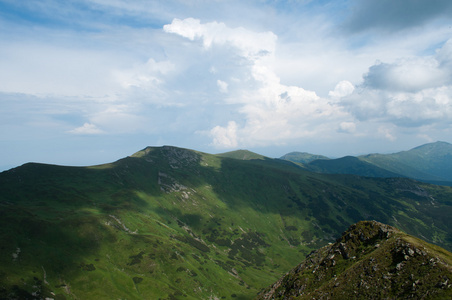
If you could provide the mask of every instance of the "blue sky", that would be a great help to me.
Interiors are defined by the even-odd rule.
[[[172,145],[212,153],[246,149],[272,157],[279,157],[291,151],[303,151],[335,157],[375,152],[386,153],[400,151],[438,140],[452,143],[452,1],[426,0],[311,1],[307,0],[270,1],[174,0],[165,1],[85,0],[60,1],[54,0],[17,1],[0,0],[0,171],[31,161],[67,165],[90,165],[114,161],[148,146]]]

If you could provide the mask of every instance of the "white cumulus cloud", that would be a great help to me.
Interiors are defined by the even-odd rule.
[[[342,81],[341,81],[336,85],[334,90],[329,92],[329,96],[333,98],[334,99],[343,97],[349,95],[353,92],[355,88],[351,82],[344,80]]]
[[[403,59],[391,64],[385,63],[380,63],[370,67],[369,71],[365,76],[365,80],[364,84],[369,88],[389,90],[397,92],[416,92],[428,88],[432,88],[444,85],[449,80],[450,70],[447,70],[441,67],[435,58],[417,58]]]
[[[74,129],[69,131],[69,133],[81,135],[87,135],[102,134],[103,132],[102,130],[98,128],[95,124],[89,123],[85,123],[80,127],[78,127]]]
[[[164,31],[170,33],[174,33],[193,41],[198,39],[202,40],[203,45],[206,49],[211,47],[213,44],[222,45],[228,44],[241,50],[241,55],[248,57],[262,56],[274,52],[277,36],[271,32],[256,33],[241,27],[237,28],[229,28],[223,23],[213,22],[202,24],[200,20],[192,18],[188,18],[183,20],[178,19],[174,19],[171,24],[168,24],[163,27]]]
[[[213,140],[212,141],[213,145],[218,148],[233,148],[238,146],[237,135],[237,125],[234,121],[230,121],[226,127],[217,126],[212,129],[211,128],[210,135],[211,135]]]
[[[352,133],[356,131],[356,124],[353,122],[341,122],[339,126],[339,132],[350,133]]]
[[[114,72],[116,78],[123,87],[127,88],[131,87],[144,88],[150,88],[155,87],[164,82],[162,77],[166,75],[170,72],[175,68],[174,64],[169,61],[162,61],[158,62],[151,58],[145,63],[140,65],[136,65],[132,68],[124,70],[118,70]]]
[[[423,56],[401,59],[391,63],[379,63],[370,67],[368,72],[364,76],[364,82],[348,96],[343,97],[340,101],[341,105],[361,121],[376,120],[387,122],[404,127],[418,127],[430,124],[448,124],[452,118],[452,40],[450,40],[437,50],[435,55],[423,57]]]
[[[221,80],[217,80],[217,85],[219,89],[220,92],[223,93],[227,93],[228,91],[228,83],[224,81]]]
[[[241,76],[242,80],[241,85],[231,87],[221,80],[216,81],[220,91],[227,91],[233,95],[225,99],[225,103],[234,104],[242,120],[231,120],[226,127],[216,126],[210,131],[215,146],[232,148],[238,145],[246,147],[257,145],[283,144],[287,142],[301,137],[312,136],[333,128],[337,128],[337,122],[347,114],[341,108],[318,96],[315,92],[306,90],[298,86],[291,86],[280,83],[280,79],[273,69],[277,37],[271,32],[254,32],[240,28],[229,28],[225,24],[214,22],[202,24],[199,20],[191,19],[180,20],[176,19],[172,23],[163,27],[166,32],[175,33],[193,41],[200,40],[205,50],[215,51],[219,48],[231,48],[236,50],[231,55],[237,55],[245,61],[238,67],[236,71],[250,76]],[[348,95],[353,89],[353,84],[343,80],[336,88],[334,95]],[[217,73],[222,71],[216,68]]]

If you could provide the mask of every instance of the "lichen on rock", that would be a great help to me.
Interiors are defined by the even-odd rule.
[[[440,254],[446,253],[446,260],[437,256],[436,247],[414,238],[393,227],[374,221],[362,221],[353,225],[333,243],[310,253],[304,261],[271,286],[260,293],[257,299],[336,299],[356,299],[358,294],[361,299],[390,298],[435,298],[440,297],[450,298],[452,294],[452,268],[450,264],[452,254],[443,249]]]

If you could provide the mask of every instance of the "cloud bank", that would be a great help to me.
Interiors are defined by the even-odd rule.
[[[352,94],[343,98],[340,103],[360,121],[375,120],[389,122],[401,127],[438,126],[448,126],[452,117],[452,63],[452,40],[448,40],[442,47],[437,50],[435,55],[424,57],[415,57],[398,60],[393,63],[379,63],[370,67],[368,71],[363,77],[363,82]]]
[[[235,73],[248,74],[248,77],[240,76],[245,81],[229,93],[233,95],[221,99],[226,103],[239,104],[240,120],[229,120],[225,126],[217,125],[209,131],[215,147],[222,148],[233,148],[240,145],[246,147],[279,143],[285,143],[289,140],[320,134],[329,127],[337,127],[339,123],[346,115],[339,106],[332,104],[329,100],[318,97],[315,92],[305,90],[300,87],[281,84],[280,79],[272,68],[274,60],[277,38],[273,32],[254,32],[239,28],[229,28],[225,24],[216,22],[202,24],[200,20],[188,19],[183,20],[175,19],[171,24],[163,26],[166,32],[176,34],[193,41],[200,41],[204,50],[213,52],[220,48],[224,47],[229,49],[229,55],[236,55],[244,62],[232,73],[227,81],[219,80],[223,86],[234,86]],[[351,91],[350,83],[342,82],[334,93],[335,97],[341,96]]]
[[[380,62],[370,67],[356,87],[347,80],[340,80],[327,98],[319,97],[315,92],[306,90],[301,87],[282,84],[280,79],[274,70],[277,37],[271,32],[253,32],[238,28],[230,28],[222,23],[202,23],[196,19],[175,20],[171,24],[163,26],[166,32],[176,34],[195,42],[200,42],[204,51],[209,55],[221,48],[229,48],[229,52],[239,56],[244,62],[234,72],[246,73],[248,77],[241,77],[244,82],[233,90],[227,92],[232,95],[221,99],[226,103],[240,104],[234,108],[240,113],[237,119],[227,121],[226,125],[216,125],[210,131],[214,146],[221,148],[248,147],[290,143],[294,140],[323,136],[327,138],[334,134],[372,135],[393,141],[397,139],[395,132],[397,127],[447,126],[451,117],[451,41],[447,42],[431,56],[415,56],[395,59],[393,63]],[[225,78],[216,80],[224,93],[229,82]],[[234,74],[228,79],[233,84]]]
[[[59,153],[72,159],[76,155],[70,149],[85,147],[104,159],[109,152],[114,160],[149,145],[168,144],[210,152],[246,148],[271,156],[278,156],[291,151],[299,150],[334,156],[406,149],[427,142],[438,140],[452,141],[452,48],[451,29],[452,1],[389,1],[383,0],[357,1],[185,1],[173,0],[157,2],[115,0],[69,1],[44,0],[39,2],[1,1],[0,27],[9,29],[0,31],[0,140],[3,149],[10,149],[4,156],[27,160],[47,161],[49,151],[19,152],[28,149],[61,145]]]

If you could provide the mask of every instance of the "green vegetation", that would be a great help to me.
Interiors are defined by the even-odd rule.
[[[265,156],[246,150],[238,150],[234,151],[224,153],[218,154],[216,155],[218,156],[228,158],[240,159],[241,160],[261,159],[265,159]]]
[[[312,154],[304,152],[291,152],[282,156],[280,159],[286,160],[294,162],[303,164],[307,164],[313,161],[318,160],[327,160],[331,159],[325,156]]]
[[[295,164],[282,160],[238,155],[239,159],[166,146],[157,148],[148,148],[114,163],[90,167],[66,167],[30,163],[0,174],[0,298],[109,299],[113,298],[142,299],[249,299],[280,277],[310,252],[332,241],[351,224],[364,219],[373,219],[396,226],[409,233],[450,250],[452,245],[450,216],[452,212],[452,188],[430,185],[403,178],[389,179],[311,173]]]
[[[258,299],[374,299],[378,298],[391,299],[404,299],[408,298],[423,299],[450,299],[452,295],[452,253],[406,234],[393,227],[373,221],[365,221],[352,225],[336,242],[309,254],[303,262],[293,269],[274,284],[260,293]]]
[[[330,160],[318,160],[314,161],[309,164],[309,169],[313,171],[321,173],[344,174],[348,174],[371,177],[401,177],[401,175],[393,172],[388,171],[384,169],[367,162],[363,161],[358,158],[350,156],[347,156],[342,158]]]
[[[373,177],[406,177],[437,184],[452,186],[452,145],[445,142],[436,142],[417,147],[408,151],[404,151],[392,154],[372,154],[355,157],[349,156],[337,159],[323,159],[325,158],[311,159],[316,156],[314,155],[295,152],[284,155],[282,159],[298,163],[303,163],[305,168],[309,170],[321,173],[338,174],[350,174]]]
[[[368,162],[385,169],[408,177],[424,180],[435,181],[447,181],[452,182],[452,145],[445,142],[437,142],[420,146],[408,151],[405,151],[387,155],[373,154],[360,157],[361,160]]]

